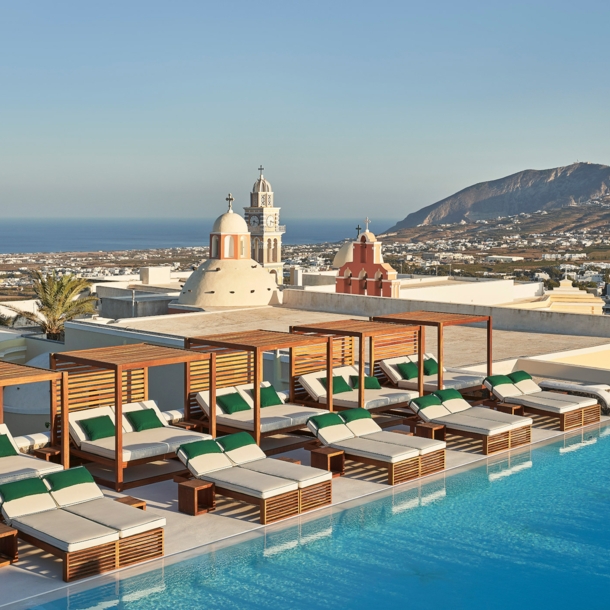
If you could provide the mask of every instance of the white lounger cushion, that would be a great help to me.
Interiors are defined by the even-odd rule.
[[[154,400],[149,400],[147,401],[129,403],[122,405],[122,423],[124,432],[134,432],[134,429],[125,414],[131,412],[151,409],[155,411],[160,421],[162,422],[163,426],[168,426],[168,423]],[[110,407],[116,415],[114,406]]]
[[[470,404],[465,399],[461,398],[456,398],[443,401],[443,405],[452,413],[457,413],[462,412],[468,410],[472,408]]]
[[[80,483],[82,484],[73,485],[54,491],[49,492],[59,508],[65,508],[71,505],[79,503],[86,502],[103,498],[103,494],[96,483]]]
[[[225,452],[225,453],[233,465],[241,465],[258,460],[266,459],[266,455],[260,447],[254,443],[253,443]]]
[[[258,498],[265,499],[299,489],[296,482],[246,469],[238,466],[221,470],[206,474],[203,478],[208,481],[214,482],[217,486]]]
[[[242,468],[286,479],[297,482],[299,488],[305,488],[332,479],[332,473],[317,468],[291,463],[276,459],[268,458],[264,458],[244,464]]]
[[[210,413],[209,402],[209,391],[203,391],[196,394],[196,400],[209,418]],[[228,387],[224,388],[216,388],[216,397],[230,394],[237,393],[237,387]],[[225,415],[223,411],[217,401],[216,406],[216,414],[217,418]]]
[[[123,435],[123,461],[130,461],[157,456],[159,456],[173,452],[167,443],[163,442],[158,442],[153,434],[156,429],[139,432],[127,433]],[[80,444],[83,451],[111,459],[115,459],[115,436],[92,441],[85,441]]]
[[[152,512],[146,511],[102,497],[103,498],[76,504],[64,509],[68,512],[83,517],[101,525],[118,531],[120,539],[165,526],[166,520]]]
[[[499,385],[492,386],[487,380],[484,382],[484,386],[494,394],[498,398],[503,401],[510,397],[523,395],[523,393],[515,384],[511,383],[503,383]]]
[[[443,441],[415,436],[411,436],[388,431],[381,431],[374,433],[365,435],[362,438],[385,443],[393,444],[408,448],[414,449],[418,451],[420,455],[423,455],[446,448],[446,443]]]
[[[449,428],[490,436],[510,431],[516,427],[520,427],[509,423],[499,422],[489,419],[485,419],[478,417],[473,417],[463,413],[457,413],[433,419],[433,422],[445,425]]]
[[[72,552],[97,546],[119,540],[119,535],[117,531],[61,509],[56,509],[20,517],[12,521],[12,526],[22,532],[67,552]]]
[[[443,371],[443,389],[454,389],[459,390],[472,387],[481,386],[484,380],[484,376],[471,375],[459,372]],[[434,391],[438,389],[438,379],[436,375],[431,376],[424,376],[424,391]],[[399,388],[410,389],[416,390],[418,387],[418,379],[405,380],[401,379],[397,384]]]
[[[76,411],[68,413],[70,434],[75,443],[80,447],[84,441],[88,441],[87,436],[84,431],[79,422],[83,420],[106,415],[116,424],[113,410],[108,406],[106,407],[100,407],[92,409],[85,409],[80,411]]]
[[[63,470],[61,465],[50,462],[28,455],[20,453],[19,455],[0,458],[0,484],[36,477],[42,477],[42,476]]]
[[[339,424],[338,425],[328,426],[321,429],[317,430],[317,436],[324,444],[329,445],[348,439],[355,438],[355,436],[348,427],[346,424]]]
[[[49,493],[31,495],[23,497],[7,502],[2,502],[2,514],[9,525],[13,519],[48,511],[55,510],[57,507],[53,499]]]
[[[358,437],[331,443],[332,447],[344,450],[346,454],[350,454],[359,457],[374,459],[382,462],[395,463],[419,456],[419,451],[415,449],[406,448],[399,445],[371,440],[364,438]]]
[[[189,470],[195,477],[202,478],[208,473],[227,468],[231,468],[233,465],[228,456],[223,453],[210,453],[197,456],[189,460],[186,456],[183,451],[178,451],[177,455],[181,462],[185,464]]]
[[[530,394],[540,392],[541,390],[540,386],[532,379],[524,379],[514,384],[523,394]]]
[[[0,424],[0,435],[6,435],[17,453],[21,452],[20,451],[19,448],[14,439],[7,425],[5,424]]]
[[[441,404],[442,405],[432,405],[418,410],[417,414],[422,420],[426,422],[430,422],[436,419],[450,415],[452,414],[445,406]]]
[[[371,418],[364,418],[346,422],[346,425],[351,432],[355,436],[360,436],[369,435],[374,433],[381,432],[381,429],[377,423]]]
[[[321,398],[326,396],[326,389],[321,380],[327,377],[327,370],[323,370],[304,375],[299,377],[299,381],[310,395],[317,401],[322,402]],[[349,385],[349,375],[359,375],[358,370],[353,366],[344,366],[333,369],[333,376],[342,376]]]
[[[531,418],[502,412],[497,410],[483,407],[472,407],[466,414],[473,417],[480,417],[480,418],[498,422],[511,424],[519,426],[526,425],[532,425],[533,421]]]
[[[290,404],[286,404],[273,406],[261,409],[261,429],[263,433],[270,432],[300,425],[305,426],[309,418],[316,415],[322,414],[328,411],[324,409],[319,409]],[[254,410],[247,410],[228,415],[217,416],[217,424],[242,430],[253,431],[254,427]]]
[[[529,407],[544,410],[556,414],[561,414],[577,410],[587,406],[591,406],[597,404],[596,399],[587,399],[590,404],[585,404],[572,401],[564,401],[546,397],[541,395],[548,393],[539,392],[540,396],[536,394],[532,394],[510,397],[506,398],[506,402],[510,404],[516,404],[524,406],[525,408]],[[584,397],[573,397],[576,398],[586,398]]]
[[[176,452],[180,446],[189,443],[212,438],[209,434],[186,430],[171,426],[167,426],[162,428],[156,428],[140,432],[132,433],[137,435],[146,434],[146,441],[166,444],[169,448],[169,452]],[[138,436],[133,436],[134,439],[139,438]],[[124,435],[124,440],[127,435]]]

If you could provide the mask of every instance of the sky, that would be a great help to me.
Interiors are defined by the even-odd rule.
[[[402,217],[470,185],[520,171],[563,166],[578,160],[610,164],[610,35],[610,2],[433,1],[421,2],[310,0],[300,2],[178,1],[77,2],[31,0],[24,2],[0,0],[0,217],[178,218],[213,217],[225,210],[227,192],[233,193],[237,210],[244,206],[262,163],[284,218]]]

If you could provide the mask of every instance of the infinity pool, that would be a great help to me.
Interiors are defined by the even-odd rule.
[[[501,609],[558,608],[610,608],[610,429],[586,433],[517,455],[491,460],[487,465],[407,490],[395,489],[393,495],[210,553],[203,553],[165,567],[85,591],[74,590],[63,597],[29,607],[52,609],[212,609],[366,608],[372,609],[398,608],[420,610],[435,608]],[[193,527],[206,527],[204,517],[192,520]]]

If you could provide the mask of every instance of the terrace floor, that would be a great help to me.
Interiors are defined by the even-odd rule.
[[[511,460],[530,451],[533,445],[563,439],[572,446],[586,442],[587,433],[610,424],[610,417],[603,417],[601,424],[568,433],[562,433],[549,420],[534,416],[531,445],[491,456],[481,455],[479,443],[456,437],[448,438],[447,467],[443,473],[392,487],[385,484],[385,472],[372,467],[347,461],[345,476],[333,479],[333,506],[263,527],[258,520],[258,509],[230,499],[217,497],[217,508],[214,512],[194,517],[179,513],[177,507],[177,484],[169,481],[128,490],[128,494],[146,500],[148,509],[166,517],[165,540],[166,557],[133,568],[67,585],[62,581],[60,561],[21,541],[19,563],[0,570],[0,607],[30,608],[36,602],[27,598],[47,593],[93,587],[106,582],[108,578],[120,578],[181,560],[183,553],[197,549],[206,552],[239,542],[250,536],[264,536],[268,531],[292,526],[342,510],[355,503],[371,501],[391,493],[397,493],[435,479],[442,485],[445,478],[471,467],[486,464],[490,472],[501,472],[503,477],[511,474]],[[284,455],[301,459],[303,464],[309,464],[309,453],[301,449]],[[113,491],[104,490],[109,497],[120,495]]]

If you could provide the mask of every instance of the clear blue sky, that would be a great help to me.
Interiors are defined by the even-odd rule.
[[[402,219],[406,214],[476,182],[496,178],[528,168],[544,169],[581,160],[610,164],[610,2],[498,2],[494,0],[450,2],[323,1],[281,2],[130,1],[125,2],[0,1],[0,213],[6,216],[214,216],[223,210],[228,190],[242,207],[262,162],[286,218],[360,216]]]

